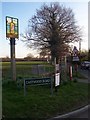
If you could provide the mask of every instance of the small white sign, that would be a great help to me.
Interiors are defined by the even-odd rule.
[[[73,61],[79,61],[79,57],[77,56],[73,56]]]
[[[55,65],[56,69],[55,67],[56,71],[59,71],[59,64],[56,64],[56,67]]]
[[[60,84],[60,73],[56,73],[55,76],[55,86],[59,86]]]

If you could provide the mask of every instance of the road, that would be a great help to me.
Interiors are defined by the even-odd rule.
[[[89,115],[90,107],[88,107],[84,109],[71,115],[68,117],[66,118],[90,118]]]
[[[80,72],[88,78],[90,77],[90,70],[80,69],[79,70]]]
[[[90,70],[79,69],[80,73],[87,78],[85,79],[79,79],[79,83],[80,82],[90,83]]]
[[[62,115],[49,119],[47,120],[61,120],[63,118],[68,118],[70,120],[70,118],[85,118],[89,119],[90,118],[89,114],[90,110],[90,105],[88,106],[86,106],[82,108],[72,112]]]

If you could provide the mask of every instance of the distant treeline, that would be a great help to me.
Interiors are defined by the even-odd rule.
[[[16,62],[17,60],[18,62],[21,61],[47,61],[47,58],[29,58],[31,59],[27,58],[16,58]],[[12,60],[9,58],[1,58],[2,60],[2,62],[10,62]]]

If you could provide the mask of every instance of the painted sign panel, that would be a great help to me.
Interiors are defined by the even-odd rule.
[[[73,53],[73,57],[72,61],[74,62],[78,62],[79,60],[77,47],[75,46],[74,45]]]
[[[19,34],[18,27],[18,19],[16,18],[6,16],[6,37],[9,38],[18,38]]]

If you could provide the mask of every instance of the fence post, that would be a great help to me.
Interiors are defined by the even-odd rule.
[[[24,96],[26,96],[26,84],[24,79]]]
[[[72,81],[72,66],[70,64],[69,69],[70,81]]]

